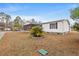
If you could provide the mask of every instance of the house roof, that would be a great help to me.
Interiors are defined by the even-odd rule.
[[[32,23],[31,21],[27,21],[27,23],[26,21],[24,25],[35,24],[37,23]]]
[[[57,20],[48,22],[40,23],[43,24],[54,23],[58,22],[67,21],[70,26],[70,22],[66,19],[61,19],[63,20]]]

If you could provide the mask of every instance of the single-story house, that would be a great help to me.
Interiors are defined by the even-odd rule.
[[[49,32],[62,33],[69,32],[70,30],[70,24],[68,20],[63,20],[65,19],[61,20],[53,21],[42,23],[42,28],[44,32]]]

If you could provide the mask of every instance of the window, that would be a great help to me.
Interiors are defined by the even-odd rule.
[[[50,29],[57,29],[57,23],[53,23],[51,24],[50,25]]]

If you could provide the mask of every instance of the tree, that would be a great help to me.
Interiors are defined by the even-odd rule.
[[[14,20],[13,29],[16,30],[21,30],[22,28],[22,20],[18,15]]]
[[[75,21],[75,23],[73,27],[74,29],[78,31],[79,29],[79,7],[75,7],[77,8],[72,9],[70,13],[70,17]]]
[[[2,18],[2,20],[5,19],[6,23],[10,21],[11,17],[10,15],[6,14],[3,12],[1,12],[0,15]]]
[[[6,23],[10,23],[9,22],[11,18],[11,16],[6,14]]]
[[[70,11],[70,17],[74,20],[79,19],[79,7],[75,8]]]
[[[0,16],[2,17],[1,21],[3,22],[6,21],[5,24],[6,22],[5,26],[6,28],[9,24],[9,20],[10,22],[11,16],[10,15],[3,13],[5,12],[0,12]]]
[[[34,18],[32,20],[31,18],[31,23],[34,24],[36,24],[37,23]]]

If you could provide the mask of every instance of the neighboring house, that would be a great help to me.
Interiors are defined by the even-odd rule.
[[[27,21],[23,26],[23,30],[27,30],[27,31],[31,29],[32,27],[36,25],[37,24],[32,23],[29,21]]]
[[[28,24],[23,26],[23,30],[30,30],[33,26],[35,24]]]
[[[5,30],[5,23],[4,22],[0,22],[0,31]]]
[[[5,16],[4,15],[0,15],[0,30],[5,30]]]
[[[62,33],[69,32],[70,30],[70,24],[68,20],[56,20],[58,21],[54,21],[42,23],[42,28],[44,32],[49,32]]]
[[[28,31],[34,26],[38,26],[39,25],[33,18],[32,21],[26,21],[24,25],[23,26],[23,30],[27,30]]]
[[[2,17],[0,14],[0,22],[6,23],[5,18],[6,17],[2,15]]]

